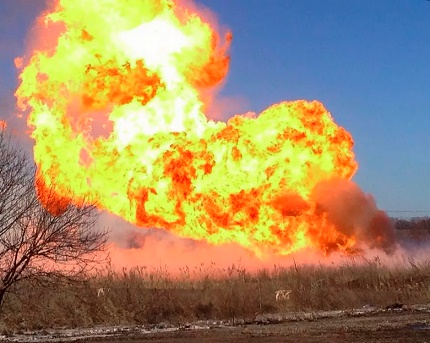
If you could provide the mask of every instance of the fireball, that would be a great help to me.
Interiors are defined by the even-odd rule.
[[[210,95],[226,76],[229,66],[228,50],[232,37],[230,33],[219,35],[216,24],[209,21],[190,4],[171,0],[126,1],[118,0],[58,0],[56,4],[39,17],[37,26],[41,37],[50,37],[36,43],[29,57],[22,59],[21,83],[16,93],[19,106],[28,113],[28,123],[34,143],[34,157],[42,180],[36,186],[42,202],[47,188],[54,189],[59,199],[67,198],[78,204],[91,200],[96,202],[99,207],[143,228],[153,227],[167,230],[181,237],[203,240],[216,245],[235,242],[261,256],[268,254],[287,255],[304,248],[318,249],[325,253],[336,251],[352,251],[367,237],[377,246],[386,240],[384,234],[366,235],[379,212],[364,194],[358,193],[364,205],[358,220],[340,220],[326,199],[331,190],[343,197],[350,191],[337,193],[334,188],[320,186],[332,182],[349,182],[357,169],[351,135],[335,123],[330,113],[317,101],[282,102],[271,106],[259,114],[235,115],[226,122],[210,120],[205,114]],[[54,212],[62,210],[51,203],[46,205]]]

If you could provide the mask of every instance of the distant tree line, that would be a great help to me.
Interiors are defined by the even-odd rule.
[[[417,217],[419,218],[401,219],[394,219],[394,223],[396,230],[426,230],[430,231],[430,217]]]
[[[405,238],[417,240],[430,239],[430,217],[415,217],[417,218],[403,219],[397,219],[393,218],[394,227],[396,228],[397,234],[400,239]]]

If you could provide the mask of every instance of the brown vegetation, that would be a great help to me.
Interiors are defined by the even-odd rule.
[[[251,273],[238,266],[220,269],[214,264],[193,270],[184,267],[178,277],[171,275],[164,269],[150,270],[144,267],[115,272],[109,268],[98,275],[88,278],[81,284],[59,284],[55,287],[42,287],[36,284],[24,284],[6,301],[2,318],[5,325],[11,329],[91,326],[99,324],[148,324],[166,321],[179,324],[198,319],[252,319],[258,314],[291,311],[304,311],[358,308],[368,304],[383,306],[395,303],[428,303],[430,298],[430,263],[416,264],[411,261],[408,266],[394,268],[382,265],[379,259],[354,261],[338,266],[295,266]],[[288,300],[276,301],[275,291],[287,288],[293,290]]]

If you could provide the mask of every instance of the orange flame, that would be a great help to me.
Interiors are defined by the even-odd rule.
[[[330,212],[321,205],[316,187],[324,180],[337,179],[349,180],[358,168],[352,150],[353,140],[347,131],[336,125],[321,103],[301,101],[279,103],[270,107],[258,115],[237,115],[226,122],[208,120],[204,113],[205,104],[203,95],[222,81],[228,70],[229,59],[227,51],[231,38],[230,33],[223,39],[195,9],[183,6],[181,2],[168,0],[136,1],[106,0],[93,1],[75,0],[60,0],[52,11],[39,19],[45,33],[58,32],[51,46],[44,45],[33,51],[20,76],[22,82],[16,93],[19,105],[24,109],[30,108],[28,123],[35,141],[34,157],[44,182],[37,185],[41,201],[46,186],[55,188],[60,198],[72,192],[76,201],[92,198],[97,200],[100,207],[142,227],[164,228],[178,235],[217,244],[236,242],[262,256],[266,253],[285,255],[311,246],[324,251],[344,251],[356,247],[358,234],[353,230],[342,230],[330,216]]]

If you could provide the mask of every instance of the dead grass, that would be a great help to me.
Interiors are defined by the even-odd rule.
[[[136,268],[118,273],[109,268],[99,275],[87,279],[78,284],[59,283],[54,286],[44,287],[37,283],[23,284],[7,297],[1,317],[3,330],[39,329],[57,327],[82,327],[103,324],[141,324],[167,322],[180,323],[200,319],[219,319],[252,318],[257,314],[291,311],[331,310],[356,308],[368,304],[384,306],[394,303],[430,303],[430,261],[417,265],[411,260],[407,266],[392,268],[383,265],[377,258],[373,260],[354,260],[339,266],[313,266],[297,265],[287,268],[275,267],[271,270],[262,270],[257,273],[249,273],[243,267],[235,265],[225,269],[219,268],[214,264],[194,269],[182,268],[178,276],[173,276],[165,269]],[[289,300],[275,301],[275,292],[280,289],[291,289],[292,293]],[[104,294],[96,295],[99,288],[104,288]]]

